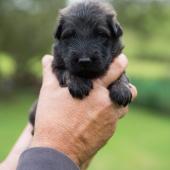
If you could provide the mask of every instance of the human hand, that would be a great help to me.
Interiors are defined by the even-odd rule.
[[[112,103],[109,97],[109,93],[107,88],[109,84],[119,78],[119,77],[127,67],[127,59],[122,53],[111,65],[109,70],[105,76],[92,82],[94,87],[89,96],[82,100],[75,99],[71,97],[69,93],[68,88],[61,88],[55,76],[52,72],[51,65],[53,57],[48,55],[43,58],[43,82],[38,102],[36,116],[35,132],[32,143],[31,142],[31,147],[49,147],[55,149],[64,153],[73,160],[76,164],[80,166],[87,160],[91,157],[104,145],[113,134],[118,119],[127,113],[127,109]],[[137,93],[135,87],[131,85],[131,91],[134,99]]]

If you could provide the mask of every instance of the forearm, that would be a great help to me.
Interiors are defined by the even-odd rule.
[[[12,170],[16,170],[17,164],[18,164],[18,160],[22,152],[26,150],[29,146],[30,143],[32,139],[31,130],[32,132],[32,126],[29,124],[27,124],[21,135],[12,149],[8,156],[2,164],[0,168],[0,170],[2,169],[4,170],[8,169]]]

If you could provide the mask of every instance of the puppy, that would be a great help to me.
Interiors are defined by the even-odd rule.
[[[117,20],[115,11],[109,4],[98,1],[85,1],[75,3],[61,10],[59,18],[59,23],[57,27],[56,31],[54,35],[55,41],[53,48],[54,60],[52,64],[53,71],[62,87],[68,87],[71,95],[76,98],[82,99],[88,95],[93,87],[92,80],[99,77],[104,75],[108,69],[109,66],[114,60],[122,51],[123,47],[121,40],[121,37],[123,34],[122,28]],[[112,101],[120,105],[125,106],[131,102],[132,96],[128,86],[128,79],[123,73],[118,80],[109,85],[108,89],[110,93],[110,97]],[[35,107],[31,112],[30,121],[34,126],[35,116]]]
[[[55,75],[59,82],[62,87],[68,87],[71,95],[76,98],[82,99],[88,95],[93,87],[92,80],[99,77],[104,75],[108,69],[109,66],[114,60],[122,51],[123,47],[121,40],[123,33],[121,26],[117,20],[115,11],[109,4],[98,1],[85,1],[72,4],[60,11],[59,22],[56,31],[54,35],[55,41],[53,48],[54,60],[52,64],[52,68]],[[129,82],[124,72],[118,80],[110,84],[108,88],[110,95],[111,100],[119,105],[126,106],[131,102],[132,96],[128,86]],[[35,120],[36,103],[30,113],[30,121],[34,127]],[[85,170],[88,166],[90,160],[86,160],[88,161],[81,166],[81,170]]]
[[[88,95],[93,87],[92,81],[91,80],[99,77],[105,74],[114,58],[118,56],[122,51],[123,47],[120,38],[123,33],[122,29],[118,22],[116,18],[116,14],[112,7],[106,3],[102,3],[98,1],[86,1],[71,5],[64,9],[60,13],[59,24],[56,31],[55,36],[54,53],[53,70],[57,77],[59,81],[61,86],[67,86],[72,96],[81,99]],[[124,73],[117,81],[112,83],[108,88],[110,92],[110,96],[112,100],[120,105],[126,106],[131,100],[131,95],[130,91],[128,87],[128,81]]]

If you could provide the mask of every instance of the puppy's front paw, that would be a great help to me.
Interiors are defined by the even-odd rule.
[[[110,97],[113,102],[117,102],[116,103],[125,107],[126,106],[130,103],[131,103],[132,97],[131,91],[130,90],[128,86],[126,85],[128,84],[120,83],[122,84],[117,85],[119,84],[113,84],[109,86],[110,96]]]
[[[69,79],[69,72],[66,70],[57,70],[59,71],[55,74],[57,74],[57,78],[61,87],[67,87],[67,82]]]
[[[89,80],[85,79],[75,78],[75,79],[69,82],[68,84],[68,88],[72,96],[76,98],[82,99],[87,96],[88,96],[90,91],[93,87],[92,82]]]

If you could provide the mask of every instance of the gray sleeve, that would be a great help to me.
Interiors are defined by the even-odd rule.
[[[20,157],[18,165],[17,170],[79,170],[78,166],[75,165],[74,162],[65,155],[62,153],[57,151],[50,148],[43,148],[39,147],[41,148],[33,148],[29,149],[22,153],[22,154]]]

